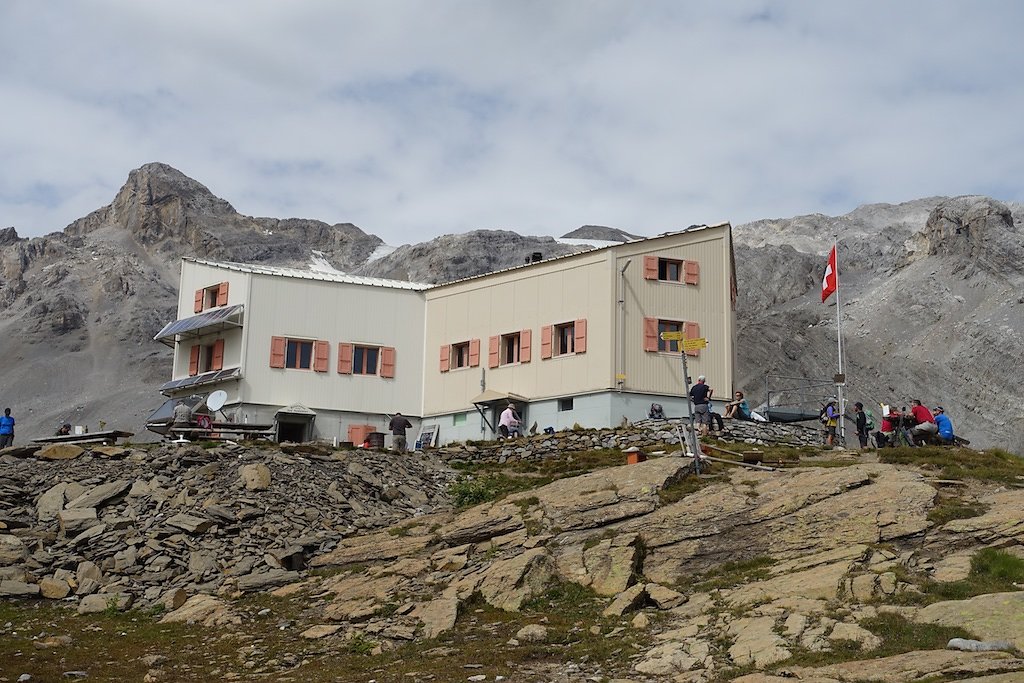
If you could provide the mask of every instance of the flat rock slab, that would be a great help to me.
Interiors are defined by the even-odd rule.
[[[300,637],[308,639],[318,639],[333,635],[341,629],[341,625],[314,625],[300,633]]]
[[[42,447],[36,454],[37,458],[49,460],[64,460],[75,459],[83,454],[87,451],[80,446],[72,444],[59,444],[49,444]]]
[[[343,539],[333,551],[316,557],[310,563],[311,568],[391,559],[411,555],[428,546],[433,540],[432,536],[395,536],[386,532]]]
[[[301,577],[297,571],[289,571],[281,569],[274,569],[267,572],[255,573],[238,578],[238,590],[245,592],[249,592],[274,587],[278,587],[298,581]]]
[[[66,508],[96,508],[100,507],[105,503],[125,493],[131,488],[132,482],[121,480],[120,480],[97,486],[89,490],[68,503]]]
[[[1024,647],[1024,591],[981,595],[967,600],[938,602],[923,608],[914,616],[914,621],[963,628],[983,640],[1008,640],[1019,648]]]
[[[951,678],[960,681],[964,675],[986,676],[1008,672],[1018,672],[1012,674],[1018,682],[1024,669],[1024,660],[1004,652],[967,652],[944,650],[924,650],[876,659],[852,661],[817,668],[793,667],[793,672],[801,682],[838,681],[842,683],[868,681],[880,683],[904,683],[908,681]],[[988,683],[987,677],[979,679]]]
[[[230,611],[228,605],[216,597],[204,594],[200,594],[191,597],[179,608],[167,614],[161,619],[159,623],[180,623],[199,624],[208,627],[236,624],[241,624],[241,618]]]
[[[96,593],[83,598],[79,604],[78,611],[79,614],[90,614],[103,612],[109,609],[120,611],[125,611],[131,606],[133,599],[130,594],[122,593]]]
[[[518,612],[524,602],[542,593],[555,574],[554,564],[545,548],[536,548],[527,551],[511,559],[494,562],[484,573],[479,585],[479,590],[486,601],[493,606],[506,611]]]

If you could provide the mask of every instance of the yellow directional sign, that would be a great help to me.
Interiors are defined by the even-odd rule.
[[[683,340],[683,347],[684,351],[692,351],[704,349],[707,345],[707,338],[694,338],[692,339],[687,339]]]
[[[684,339],[684,332],[662,332],[660,335],[660,339],[664,341],[680,341]]]

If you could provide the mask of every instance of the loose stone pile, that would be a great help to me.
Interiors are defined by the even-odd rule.
[[[584,451],[594,449],[625,449],[631,447],[646,448],[674,443],[678,445],[680,438],[685,439],[689,428],[688,419],[652,420],[646,419],[617,429],[559,431],[551,435],[538,435],[523,437],[512,441],[474,442],[452,445],[439,449],[438,454],[443,461],[468,460],[504,463],[553,457],[563,453]],[[725,420],[725,430],[715,437],[727,443],[741,443],[758,445],[819,446],[823,440],[820,429],[796,424],[771,423],[733,420]]]
[[[111,606],[148,605],[164,599],[179,605],[186,595],[255,590],[295,581],[309,556],[333,550],[341,539],[360,532],[388,526],[447,505],[447,487],[452,474],[438,462],[424,457],[375,452],[337,451],[313,445],[258,449],[229,445],[213,448],[167,445],[151,450],[99,446],[88,449],[64,445],[10,450],[0,457],[0,596],[37,595],[58,600],[72,594],[82,597],[81,611],[99,611]]]

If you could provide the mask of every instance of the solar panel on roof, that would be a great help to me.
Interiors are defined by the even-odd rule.
[[[237,378],[241,375],[241,369],[237,367],[226,369],[173,380],[161,385],[160,390],[162,393],[188,387],[215,383]]]

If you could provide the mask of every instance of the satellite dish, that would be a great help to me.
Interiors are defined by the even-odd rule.
[[[206,405],[210,410],[215,412],[220,410],[224,405],[227,399],[227,393],[222,390],[218,390],[211,393],[206,400]]]

